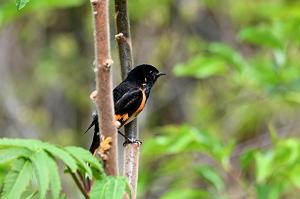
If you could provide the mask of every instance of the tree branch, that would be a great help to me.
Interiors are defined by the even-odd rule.
[[[116,39],[118,44],[120,62],[122,74],[123,81],[126,77],[128,72],[133,68],[132,49],[131,41],[130,36],[130,26],[128,12],[128,5],[127,0],[115,0],[116,25],[117,29]],[[129,183],[131,187],[132,197],[134,199],[136,198],[136,191],[138,175],[139,151],[139,144],[133,144],[127,144],[124,149],[124,164],[123,171],[124,175],[128,178]],[[130,138],[136,139],[138,138],[137,119],[125,126],[125,135]]]
[[[100,131],[104,139],[110,137],[112,140],[112,145],[110,149],[106,160],[104,161],[106,174],[111,175],[118,175],[118,164],[117,135],[117,131],[115,127],[114,113],[112,93],[111,66],[113,62],[111,59],[110,50],[110,44],[109,39],[110,35],[109,28],[108,0],[90,0],[92,5],[93,10],[95,38],[95,63],[96,87],[97,95],[95,101],[99,117],[99,123]]]

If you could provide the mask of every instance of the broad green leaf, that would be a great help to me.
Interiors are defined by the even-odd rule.
[[[179,153],[185,150],[187,147],[188,146],[192,143],[194,138],[188,133],[182,133],[180,139],[176,139],[178,140],[176,142],[172,142],[172,144],[170,144],[170,145],[167,149],[168,152],[171,153]]]
[[[225,62],[222,60],[216,57],[211,57],[197,56],[192,59],[185,64],[180,64],[176,66],[175,65],[174,71],[175,75],[180,76],[189,76],[197,78],[206,78],[215,75],[222,74],[226,71]]]
[[[265,27],[247,27],[243,29],[242,30],[239,34],[240,39],[247,42],[260,46],[270,47],[276,49],[281,49],[283,46],[282,41],[278,35],[275,35],[274,31],[272,31],[272,29]]]
[[[284,163],[287,165],[285,166],[293,165],[299,163],[300,159],[300,154],[299,152],[300,148],[300,144],[298,140],[291,138],[290,139],[286,139],[276,145],[276,148],[275,153],[276,151],[275,158],[274,158],[276,162],[280,163]]]
[[[34,166],[34,169],[38,179],[39,185],[39,198],[45,198],[47,191],[49,187],[50,179],[50,175],[52,175],[49,171],[49,163],[48,163],[50,158],[49,158],[47,153],[43,151],[40,151],[33,154],[33,155],[30,159],[32,162]]]
[[[256,153],[255,155],[256,167],[256,179],[258,183],[263,182],[270,176],[273,171],[273,166],[272,162],[273,158],[273,153],[270,152],[265,154],[260,153]]]
[[[295,166],[293,169],[288,172],[289,179],[290,179],[294,186],[297,186],[295,187],[300,188],[300,168],[299,166]]]
[[[4,184],[4,186],[1,199],[2,198],[9,199],[15,199],[20,198],[22,194],[26,189],[26,188],[31,180],[32,176],[32,170],[33,170],[31,162],[27,160],[20,159],[20,160],[15,161],[14,165],[12,169],[7,175]]]
[[[246,64],[245,60],[242,57],[239,53],[229,46],[223,43],[213,43],[209,45],[208,50],[214,55],[218,57],[223,59],[229,64],[230,64],[236,68],[236,69],[241,70]]]
[[[3,164],[13,160],[15,160],[20,157],[27,157],[31,155],[32,153],[31,151],[25,148],[21,148],[22,147],[18,148],[10,148],[0,149],[0,164]]]
[[[288,92],[285,96],[285,99],[288,101],[295,103],[300,104],[300,92],[296,92],[290,91],[292,92]]]
[[[100,199],[98,198],[105,199],[123,199],[124,195],[126,191],[126,183],[127,185],[125,178],[121,177],[116,177],[108,176],[104,178],[95,182],[90,193],[90,199]]]
[[[198,173],[200,175],[205,178],[205,179],[216,187],[216,189],[220,191],[224,189],[225,186],[224,183],[223,179],[221,177],[217,172],[217,171],[210,166],[206,165],[202,165],[202,166],[197,167],[196,170]]]
[[[25,8],[25,5],[31,0],[16,0],[16,6],[18,10],[21,10],[24,6]]]
[[[253,163],[255,155],[255,153],[258,151],[255,149],[251,149],[247,150],[245,153],[244,151],[240,157],[240,163],[242,170],[248,169],[252,161]]]
[[[275,184],[267,184],[269,185],[261,184],[256,185],[257,198],[260,199],[279,199],[281,194],[283,190],[282,184],[279,183]]]

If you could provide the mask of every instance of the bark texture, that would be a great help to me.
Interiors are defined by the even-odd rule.
[[[117,131],[114,124],[114,110],[112,93],[112,89],[111,66],[113,62],[111,59],[110,50],[110,44],[109,15],[108,8],[109,0],[91,0],[93,10],[95,37],[95,64],[96,86],[97,95],[95,100],[99,118],[100,131],[102,136],[102,140],[109,137],[112,139],[111,147],[108,152],[107,157],[105,161],[105,168],[106,174],[115,176],[118,175],[118,166]]]

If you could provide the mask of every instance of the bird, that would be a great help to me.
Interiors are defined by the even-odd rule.
[[[167,74],[159,72],[157,68],[151,65],[147,64],[142,64],[135,67],[130,71],[125,79],[118,85],[113,89],[113,95],[115,115],[115,125],[117,129],[119,129],[123,126],[129,123],[137,117],[139,113],[143,110],[149,97],[151,89],[159,77]],[[100,139],[99,134],[100,134],[98,122],[98,117],[97,113],[93,113],[93,120],[85,132],[86,132],[94,126],[94,132],[93,139],[92,143],[90,147],[90,153],[94,154],[100,143]],[[130,143],[141,143],[138,140],[127,137],[118,130],[119,135],[120,133],[126,140],[123,145]]]

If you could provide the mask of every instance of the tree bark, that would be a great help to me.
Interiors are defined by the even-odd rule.
[[[102,136],[102,140],[109,137],[112,139],[111,147],[108,152],[106,161],[104,160],[106,175],[118,175],[118,166],[117,131],[115,126],[114,111],[112,92],[111,63],[112,65],[113,61],[111,60],[110,49],[110,44],[109,15],[108,8],[109,0],[90,0],[93,8],[95,47],[95,65],[96,85],[96,89],[97,93],[95,101],[99,117],[99,123],[100,131]]]
[[[128,12],[128,5],[127,0],[115,0],[116,26],[117,31],[116,38],[118,45],[120,62],[122,74],[122,79],[124,80],[129,72],[133,67],[132,51],[132,47],[130,33],[130,26]],[[139,151],[140,147],[139,144],[134,143],[132,144],[127,144],[124,149],[124,160],[123,175],[127,177],[131,188],[132,198],[135,199],[136,197],[136,192],[138,175],[139,155]],[[125,126],[125,134],[128,138],[137,139],[138,135],[137,121],[136,119]]]

